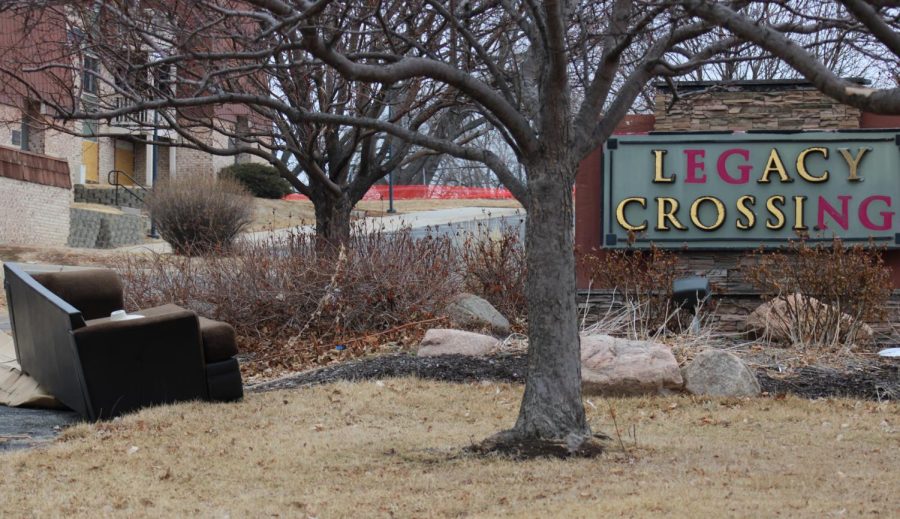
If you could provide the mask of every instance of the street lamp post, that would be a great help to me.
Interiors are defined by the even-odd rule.
[[[154,110],[154,122],[153,137],[152,158],[151,189],[155,189],[158,175],[158,144],[157,146],[158,138],[158,110]],[[151,213],[151,220],[150,237],[155,239],[159,237],[154,220]]]
[[[391,214],[396,213],[394,206],[394,185],[393,181],[394,175],[393,176],[393,169],[389,174],[389,207],[387,213]]]

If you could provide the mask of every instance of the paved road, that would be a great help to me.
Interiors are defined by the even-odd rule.
[[[365,228],[376,229],[388,232],[394,232],[404,228],[410,228],[416,237],[423,237],[430,233],[456,234],[459,229],[477,229],[478,222],[499,228],[501,221],[514,222],[523,218],[524,210],[515,208],[498,208],[464,207],[458,208],[406,213],[388,216],[368,217],[359,223]],[[305,225],[271,231],[262,231],[243,234],[240,239],[250,241],[261,241],[298,234],[313,234],[315,230],[314,226]],[[161,254],[171,252],[171,248],[166,243],[160,241],[124,247],[118,250],[149,251]]]
[[[16,408],[0,406],[0,452],[26,448],[51,440],[66,426],[77,422],[80,418],[75,412],[68,411]]]
[[[509,214],[511,215],[492,216],[488,218],[423,227],[411,228],[412,235],[416,238],[438,235],[448,235],[459,241],[463,240],[467,234],[481,234],[494,235],[502,230],[509,228],[518,232],[520,238],[524,240],[524,226],[525,218],[524,214]]]

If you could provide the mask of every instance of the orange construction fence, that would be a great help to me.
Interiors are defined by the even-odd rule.
[[[393,187],[393,199],[398,200],[429,199],[513,199],[511,193],[506,188],[488,188],[434,185],[401,185]],[[375,185],[364,195],[363,200],[389,200],[389,185]],[[284,196],[284,200],[307,200],[307,196],[297,193]]]

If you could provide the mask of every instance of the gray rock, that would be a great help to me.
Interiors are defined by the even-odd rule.
[[[808,297],[800,294],[792,294],[785,297],[781,296],[758,306],[745,320],[745,329],[761,337],[788,345],[795,339],[800,330],[810,330],[822,325],[817,323],[839,323],[841,340],[861,345],[872,344],[874,337],[874,331],[868,324],[859,322],[850,315],[841,312],[839,316],[837,309],[812,297]]]
[[[683,374],[686,390],[692,394],[698,395],[740,397],[751,396],[758,396],[762,390],[754,373],[745,365],[741,359],[729,352],[721,350],[707,350],[696,355],[689,365],[684,369]]]
[[[417,356],[424,357],[455,354],[479,357],[489,355],[495,352],[500,348],[501,342],[493,337],[477,333],[452,329],[428,329],[418,349]]]
[[[454,325],[464,328],[479,330],[489,330],[496,335],[508,335],[510,331],[510,322],[487,301],[475,295],[467,293],[463,293],[456,296],[444,309],[444,315],[449,318]]]
[[[647,341],[630,340],[612,337],[608,335],[586,335],[581,337],[582,387],[585,394],[619,395],[666,394],[681,389],[683,382],[677,362],[669,347],[663,344]]]

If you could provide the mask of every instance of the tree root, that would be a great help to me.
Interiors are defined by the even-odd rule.
[[[565,438],[541,438],[525,434],[515,429],[511,429],[496,434],[466,449],[468,452],[479,455],[502,455],[518,460],[550,457],[563,459],[576,457],[587,458],[595,457],[603,453],[606,449],[605,442],[611,438],[601,433],[587,436],[575,435]]]

